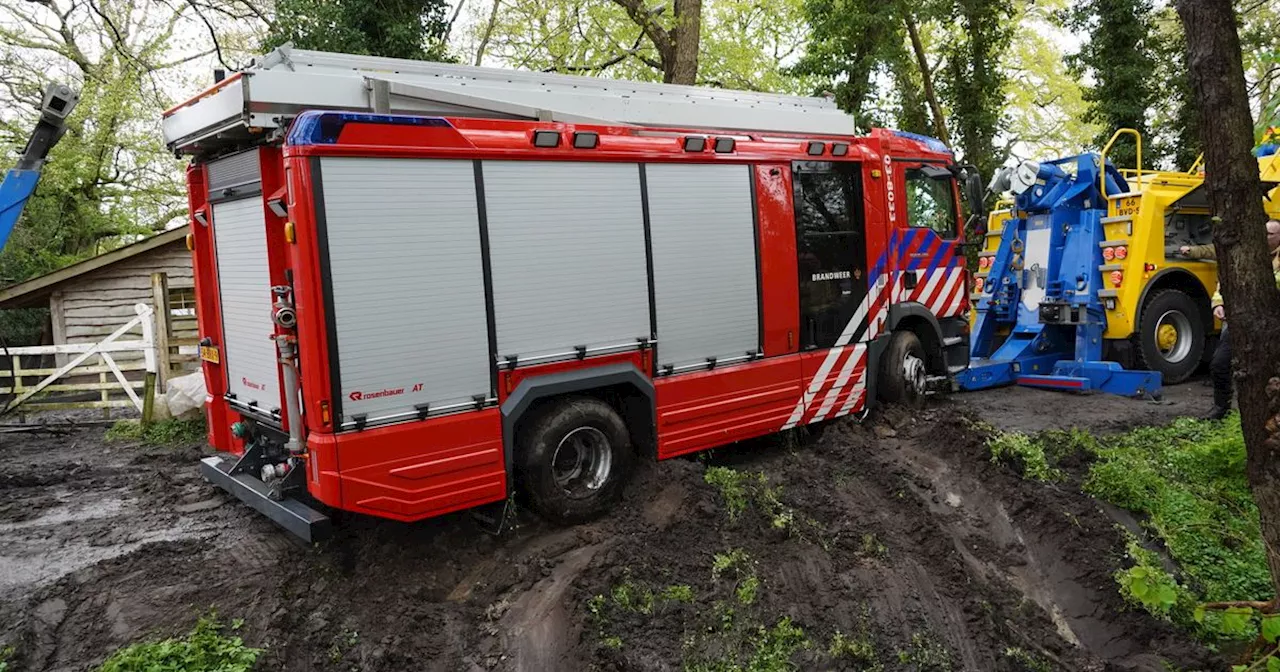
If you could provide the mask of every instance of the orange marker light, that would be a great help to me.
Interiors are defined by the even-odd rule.
[[[194,234],[189,233],[185,236],[185,240],[186,246],[188,250],[193,252],[195,248],[195,241]]]
[[[1103,258],[1108,261],[1114,260],[1116,254],[1115,248],[1111,247],[1107,247],[1103,249]]]
[[[1121,285],[1123,280],[1123,276],[1122,272],[1117,270],[1118,271],[1112,271],[1110,275],[1110,280],[1113,285],[1117,287]]]
[[[1120,260],[1127,259],[1127,246],[1117,246],[1115,249],[1115,258]]]

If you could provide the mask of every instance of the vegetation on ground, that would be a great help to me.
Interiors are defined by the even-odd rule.
[[[99,668],[99,672],[249,672],[253,667],[263,650],[247,647],[236,633],[243,623],[237,619],[225,627],[211,614],[200,619],[190,633],[183,637],[132,644],[113,653]]]
[[[206,425],[203,418],[188,420],[171,418],[146,424],[134,419],[119,420],[107,430],[105,437],[108,441],[139,441],[148,445],[161,446],[172,446],[203,442],[206,436]]]
[[[1256,508],[1245,473],[1245,449],[1238,416],[1232,415],[1223,423],[1184,418],[1163,427],[1145,427],[1117,435],[1097,437],[1080,432],[1047,432],[1033,437],[1019,434],[997,434],[987,443],[993,458],[1016,465],[1027,478],[1040,481],[1063,481],[1069,476],[1059,463],[1068,455],[1084,455],[1088,471],[1079,475],[1084,492],[1141,516],[1142,536],[1126,531],[1125,566],[1116,572],[1117,586],[1128,602],[1186,628],[1211,645],[1224,646],[1231,642],[1254,642],[1247,656],[1248,663],[1280,669],[1280,659],[1274,655],[1280,628],[1280,616],[1265,614],[1258,608],[1274,598]]]

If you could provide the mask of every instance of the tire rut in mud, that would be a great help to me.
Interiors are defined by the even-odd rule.
[[[1158,670],[1161,657],[1185,669],[1218,669],[1217,661],[1167,626],[1123,605],[1112,578],[1124,546],[1111,521],[1092,500],[1069,489],[1026,483],[990,459],[962,419],[973,407],[952,401],[909,416],[891,411],[866,426],[838,422],[801,444],[769,439],[715,452],[709,460],[680,459],[642,466],[616,511],[602,520],[568,529],[555,529],[526,514],[502,537],[488,536],[464,513],[411,525],[351,516],[326,544],[305,546],[197,478],[198,448],[158,449],[101,443],[99,431],[0,446],[0,490],[10,508],[0,510],[0,558],[5,569],[38,566],[43,554],[64,547],[83,557],[60,560],[45,572],[0,588],[0,642],[17,645],[14,670],[90,670],[115,648],[144,637],[181,634],[212,608],[225,619],[243,618],[247,643],[266,648],[259,667],[272,670],[664,670],[751,652],[765,629],[788,617],[813,644],[794,655],[802,669],[858,669],[867,655],[893,669],[1024,670],[1013,649],[1068,670]],[[762,473],[791,518],[781,529],[756,507],[730,522],[721,493],[703,479],[709,464]],[[736,548],[749,559],[713,577],[712,564]],[[836,660],[827,651],[836,632],[858,645]],[[633,591],[626,609],[616,606],[619,587]]]

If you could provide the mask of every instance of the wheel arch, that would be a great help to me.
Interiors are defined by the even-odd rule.
[[[907,330],[913,332],[919,338],[928,358],[927,365],[929,372],[933,374],[945,373],[946,367],[943,352],[943,338],[941,326],[936,316],[923,305],[917,302],[906,302],[891,305],[888,310],[887,333],[900,330]]]
[[[1176,267],[1159,270],[1145,285],[1140,295],[1134,322],[1134,335],[1140,335],[1141,317],[1149,299],[1161,290],[1173,289],[1186,294],[1195,301],[1201,313],[1202,324],[1206,325],[1206,332],[1210,331],[1213,323],[1210,302],[1211,294],[1196,275],[1185,269]]]
[[[529,377],[522,380],[501,405],[504,456],[507,473],[514,476],[515,438],[526,422],[535,418],[540,408],[561,398],[572,395],[596,397],[610,405],[622,418],[637,453],[647,455],[656,451],[656,425],[655,392],[653,382],[633,365],[628,363],[616,363]]]

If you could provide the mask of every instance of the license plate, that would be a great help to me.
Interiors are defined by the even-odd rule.
[[[199,351],[201,360],[216,364],[220,363],[220,354],[218,348],[215,346],[200,346]]]

